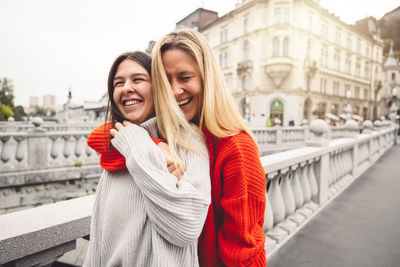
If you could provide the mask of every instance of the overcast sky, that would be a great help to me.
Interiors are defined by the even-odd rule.
[[[65,103],[69,87],[71,89],[74,103],[83,103],[83,100],[98,100],[106,90],[106,82],[108,71],[115,57],[124,51],[144,50],[150,40],[156,40],[175,28],[175,23],[199,7],[216,10],[221,16],[233,9],[237,0],[112,0],[0,0],[0,78],[7,77],[13,81],[16,105],[28,105],[29,96],[42,96],[48,94],[56,95],[58,104]],[[378,18],[400,5],[397,0],[321,0],[321,6],[338,16],[347,23],[353,23],[357,20],[371,15]]]

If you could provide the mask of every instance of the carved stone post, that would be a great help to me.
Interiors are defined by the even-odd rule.
[[[367,120],[362,123],[362,129],[363,129],[362,133],[365,134],[372,134],[373,124],[370,120]],[[368,142],[368,159],[370,163],[372,162],[373,154],[373,138],[370,138]]]
[[[38,169],[45,168],[49,166],[48,140],[48,136],[45,134],[46,130],[41,127],[44,119],[37,117],[32,120],[35,127],[28,132],[28,165],[30,169]]]
[[[318,194],[317,199],[316,197],[317,202],[320,206],[324,204],[328,199],[328,191],[329,169],[329,153],[326,153],[322,156],[321,156],[319,172],[317,176]],[[310,127],[310,132],[315,136],[312,139],[306,142],[306,146],[314,146],[324,148],[326,148],[330,145],[326,137],[329,130],[329,125],[324,120],[318,119],[311,122]]]

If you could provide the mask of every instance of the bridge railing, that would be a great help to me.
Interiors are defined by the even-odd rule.
[[[276,251],[326,205],[345,189],[349,184],[357,178],[395,143],[396,137],[396,129],[390,126],[373,129],[366,129],[363,134],[357,134],[355,130],[347,129],[347,137],[333,140],[326,139],[329,128],[324,132],[311,125],[310,130],[314,135],[313,139],[307,142],[307,146],[296,149],[262,157],[261,161],[266,172],[267,186],[266,191],[267,201],[264,228],[266,235],[266,249],[268,257]],[[75,248],[77,239],[89,235],[91,208],[93,201],[93,196],[88,196],[6,214],[0,216],[0,264],[9,264],[13,266],[45,265],[55,260],[66,252]]]
[[[267,201],[264,228],[266,235],[266,246],[267,256],[271,255],[310,220],[316,214],[375,162],[385,151],[395,144],[397,130],[393,127],[385,127],[359,135],[351,129],[347,129],[347,137],[333,140],[328,140],[321,138],[307,142],[307,147],[300,148],[280,153],[262,157],[261,161],[267,174]]]
[[[99,165],[99,155],[86,144],[89,131],[88,126],[91,130],[96,126],[90,125],[69,125],[65,124],[57,126],[53,123],[51,127],[47,125],[45,129],[40,123],[27,130],[0,132],[0,214],[17,210],[21,208],[34,206],[49,202],[67,199],[93,193],[96,187],[97,180],[101,172]]]

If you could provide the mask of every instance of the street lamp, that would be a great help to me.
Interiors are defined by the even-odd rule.
[[[390,120],[394,123],[396,123],[396,119],[398,108],[399,108],[397,103],[398,99],[397,94],[398,90],[397,87],[395,87],[392,89],[392,93],[391,106],[389,112],[389,116]]]

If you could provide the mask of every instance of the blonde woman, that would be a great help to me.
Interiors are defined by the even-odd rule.
[[[88,145],[101,154],[100,163],[104,169],[97,188],[92,216],[89,246],[84,266],[172,266],[198,266],[197,241],[202,229],[210,202],[210,183],[207,150],[198,131],[187,124],[183,116],[176,116],[177,124],[181,120],[185,123],[178,138],[170,137],[169,133],[160,136],[172,146],[172,160],[181,157],[187,168],[183,175],[177,174],[178,180],[173,174],[177,169],[167,165],[169,161],[159,147],[162,143],[149,137],[158,138],[155,115],[151,80],[151,58],[143,52],[133,52],[120,55],[111,66],[108,81],[108,94],[109,98],[108,113],[110,122],[94,130],[88,138]],[[160,99],[168,112],[176,112],[168,107],[176,105],[175,100],[170,103],[166,100]],[[109,145],[110,139],[112,144],[111,149]]]
[[[212,50],[202,35],[192,29],[178,29],[165,36],[155,45],[152,56],[153,60],[152,66],[155,109],[160,116],[158,122],[158,128],[163,135],[179,136],[179,132],[183,126],[177,111],[169,114],[167,108],[172,109],[164,105],[162,99],[174,99],[185,116],[187,122],[196,124],[202,129],[207,142],[210,158],[210,167],[212,202],[209,209],[205,225],[199,240],[199,256],[200,266],[266,266],[266,259],[264,247],[265,237],[262,227],[264,220],[266,181],[265,173],[259,159],[259,155],[257,146],[236,109],[223,81],[223,77],[213,55]]]

